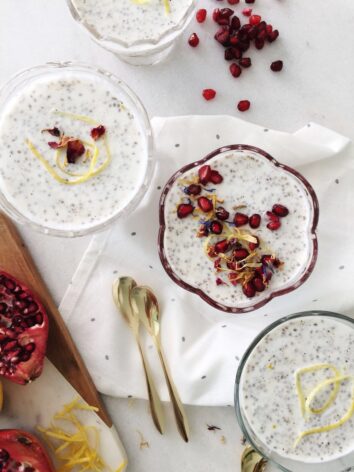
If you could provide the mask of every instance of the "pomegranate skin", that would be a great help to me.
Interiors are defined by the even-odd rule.
[[[0,271],[0,375],[15,383],[22,384],[27,384],[41,375],[46,351],[49,324],[47,315],[43,306],[33,293],[22,283],[6,272]]]
[[[29,471],[34,472],[56,472],[49,457],[44,448],[36,437],[24,431],[13,429],[9,429],[7,430],[0,430],[0,470],[3,472],[25,472]]]

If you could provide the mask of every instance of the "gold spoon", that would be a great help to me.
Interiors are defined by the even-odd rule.
[[[113,299],[118,309],[129,325],[134,335],[139,348],[144,369],[152,417],[155,425],[159,432],[163,435],[164,425],[164,421],[163,408],[154,383],[151,371],[144,354],[140,340],[139,331],[140,319],[136,312],[132,310],[131,301],[131,295],[132,289],[136,286],[136,282],[130,277],[121,277],[114,282],[113,287]]]
[[[267,462],[258,452],[254,450],[252,446],[247,446],[244,450],[241,459],[241,472],[264,472]]]
[[[185,442],[189,442],[189,427],[187,417],[183,406],[167,365],[162,349],[160,334],[159,311],[159,307],[158,302],[153,292],[147,287],[141,286],[133,287],[131,294],[133,311],[135,311],[137,316],[139,315],[142,322],[153,339],[162,365],[174,412],[178,429]]]

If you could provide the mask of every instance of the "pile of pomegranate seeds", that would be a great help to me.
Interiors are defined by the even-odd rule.
[[[262,223],[262,216],[258,213],[248,215],[242,211],[240,206],[230,218],[231,213],[222,205],[224,202],[217,197],[215,185],[222,184],[223,176],[209,165],[202,165],[195,177],[180,180],[181,189],[184,195],[181,202],[177,207],[177,218],[182,219],[191,216],[198,221],[198,229],[196,234],[197,238],[208,238],[204,244],[206,254],[213,262],[216,275],[216,285],[241,285],[243,293],[249,298],[255,297],[256,293],[264,291],[269,284],[276,269],[280,268],[284,264],[275,255],[269,254],[269,248],[265,254],[260,237],[252,231],[258,229]],[[281,228],[281,219],[289,215],[289,210],[283,204],[277,203],[272,206],[271,211],[267,211],[264,216],[268,221],[266,227],[273,232]],[[248,225],[252,230],[243,228]]]
[[[214,36],[215,40],[219,42],[224,49],[224,57],[226,61],[237,61],[232,63],[229,67],[231,75],[235,78],[241,77],[242,72],[242,68],[248,68],[252,66],[251,58],[242,56],[249,50],[253,42],[256,49],[260,50],[264,48],[265,44],[274,42],[279,37],[279,31],[262,19],[260,15],[254,13],[252,7],[243,8],[241,12],[244,17],[248,18],[248,22],[241,24],[241,20],[231,8],[226,7],[224,8],[215,8],[212,13],[212,18],[219,26]],[[199,9],[196,14],[196,19],[198,23],[204,23],[207,17],[207,13],[206,9]],[[241,100],[237,105],[238,111],[245,112],[250,108],[250,104],[249,100]],[[200,41],[197,33],[192,33],[188,41],[191,47],[197,47]],[[283,63],[280,59],[270,64],[270,69],[275,72],[281,71],[283,67]],[[207,100],[211,100],[209,92],[205,94],[206,90],[212,90],[215,98],[216,91],[211,89],[207,89],[203,91],[203,97]],[[228,5],[238,5],[240,0],[227,0]],[[245,4],[253,4],[256,0],[245,0]],[[220,2],[225,0],[216,0]]]

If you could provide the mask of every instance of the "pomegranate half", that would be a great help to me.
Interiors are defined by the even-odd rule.
[[[39,377],[42,372],[48,336],[48,317],[41,303],[27,287],[7,273],[0,271],[0,375],[18,384],[26,384]]]
[[[56,472],[49,457],[41,444],[36,437],[24,431],[12,429],[0,430],[0,470],[3,472]]]

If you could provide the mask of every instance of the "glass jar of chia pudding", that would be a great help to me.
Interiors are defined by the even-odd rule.
[[[177,40],[181,35],[191,20],[195,9],[196,0],[102,0],[98,2],[94,0],[67,0],[69,8],[74,19],[87,30],[98,44],[119,56],[122,60],[135,65],[149,65],[157,63],[164,59],[172,50]]]
[[[152,133],[148,117],[140,101],[128,86],[109,72],[78,63],[51,63],[26,70],[13,77],[0,92],[0,208],[12,218],[18,222],[50,235],[71,237],[83,235],[103,229],[119,218],[133,211],[145,193],[150,182],[153,168],[152,153]]]
[[[238,422],[248,442],[264,457],[270,461],[270,470],[282,470],[288,472],[347,472],[354,464],[354,319],[349,317],[330,312],[312,311],[288,316],[272,324],[255,339],[242,359],[236,376],[235,403]]]

